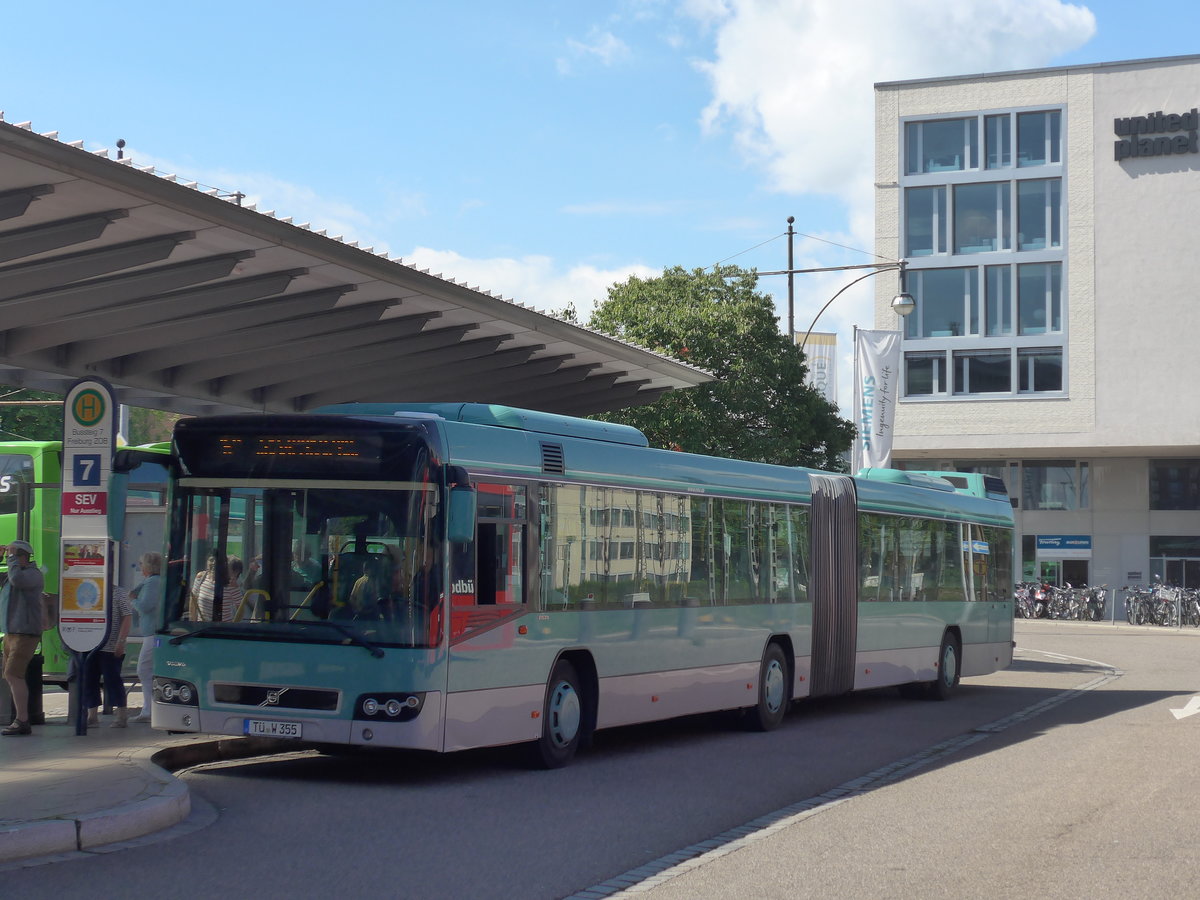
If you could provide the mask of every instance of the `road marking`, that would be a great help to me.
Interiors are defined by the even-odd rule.
[[[969,732],[923,750],[825,792],[763,816],[704,841],[682,849],[568,896],[563,900],[589,900],[631,898],[703,865],[853,798],[907,777],[919,769],[962,750],[1012,726],[1036,716],[1124,675],[1122,670],[1108,663],[1024,648],[1025,651],[1073,662],[1087,663],[1104,670],[1102,674],[1079,686],[1059,693],[995,722],[978,726]],[[1200,695],[1195,700],[1200,712]]]
[[[1187,704],[1181,709],[1171,708],[1171,712],[1177,720],[1200,713],[1200,695],[1191,698]]]

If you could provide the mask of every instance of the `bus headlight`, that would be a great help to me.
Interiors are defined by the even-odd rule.
[[[152,688],[155,701],[164,703],[187,706],[198,706],[198,694],[194,685],[186,681],[156,676],[152,680]]]
[[[383,693],[360,696],[355,705],[355,718],[362,719],[401,722],[412,720],[418,715],[423,705],[425,694],[421,692],[407,692],[403,693]]]

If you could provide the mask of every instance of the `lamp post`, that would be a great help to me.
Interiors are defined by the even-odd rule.
[[[899,289],[891,304],[893,310],[903,319],[915,309],[915,300],[906,290],[906,261],[902,260],[867,264],[797,269],[793,266],[794,217],[789,216],[787,220],[788,226],[788,267],[784,270],[764,272],[758,272],[759,276],[788,275],[788,319],[789,337],[794,343],[795,337],[794,314],[794,275],[838,271],[871,270],[850,282],[837,291],[824,305],[814,318],[800,344],[802,353],[819,317],[844,291],[867,278],[885,271],[898,271]]]
[[[813,319],[800,345],[802,353],[818,320],[823,313],[841,294],[854,285],[868,278],[886,271],[896,270],[899,274],[899,290],[891,302],[892,309],[901,318],[907,317],[915,308],[915,299],[905,290],[906,274],[906,262],[902,260],[895,263],[879,264],[873,264],[874,270],[860,276],[842,287],[829,299]]]

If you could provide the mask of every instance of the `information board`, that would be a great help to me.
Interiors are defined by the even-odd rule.
[[[106,383],[96,379],[78,381],[65,396],[63,433],[59,632],[65,646],[80,653],[91,650],[103,643],[108,627],[111,557],[107,531],[107,483],[111,468],[116,436],[116,420],[112,388]]]

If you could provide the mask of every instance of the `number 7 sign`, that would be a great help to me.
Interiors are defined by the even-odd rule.
[[[78,454],[73,457],[72,464],[72,481],[74,486],[81,487],[99,486],[101,474],[101,460],[99,454]]]

